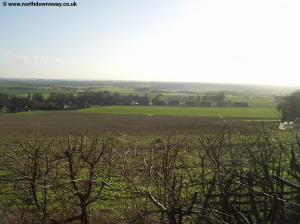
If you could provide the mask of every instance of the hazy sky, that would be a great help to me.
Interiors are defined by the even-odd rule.
[[[300,0],[104,0],[77,0],[78,7],[66,7],[60,8],[50,7],[4,7],[1,0],[0,13],[0,77],[37,78],[53,78],[129,80],[180,81],[277,84],[300,85]],[[18,0],[7,0],[7,2],[15,2]]]

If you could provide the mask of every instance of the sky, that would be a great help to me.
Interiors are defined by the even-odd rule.
[[[0,77],[7,78],[75,79],[112,80],[208,82],[283,85],[300,85],[300,0],[76,0],[77,7],[4,7],[1,0],[0,13]],[[17,2],[17,0],[5,0],[9,2]],[[39,2],[56,2],[51,0]],[[19,0],[19,2],[31,2],[29,1]],[[65,0],[61,2],[74,2]]]

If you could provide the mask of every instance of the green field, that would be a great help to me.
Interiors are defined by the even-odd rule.
[[[182,116],[205,117],[218,117],[243,118],[257,118],[274,119],[278,120],[280,118],[279,113],[274,107],[248,107],[244,108],[230,107],[186,107],[164,106],[102,106],[104,107],[99,106],[93,107],[79,110],[41,111],[22,112],[16,113],[1,113],[0,116],[15,116],[47,114],[60,113],[58,114],[73,113],[100,114],[130,115],[165,116]]]
[[[182,107],[160,106],[109,106],[105,107],[95,107],[84,109],[79,110],[79,112],[84,113],[89,113],[112,114],[122,114],[143,115],[147,115],[151,116],[156,115],[180,116],[215,117],[219,116],[226,117],[238,117],[261,118],[279,118],[279,114],[275,108],[269,107],[250,107],[246,108],[226,107],[222,108],[212,107]]]

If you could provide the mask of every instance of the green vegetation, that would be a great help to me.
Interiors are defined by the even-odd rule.
[[[283,98],[281,102],[278,104],[277,108],[282,114],[282,121],[299,121],[300,117],[300,91],[296,91],[290,95]]]
[[[276,103],[273,96],[232,96],[228,95],[230,96],[226,96],[226,100],[229,100],[235,102],[247,102],[250,108],[251,107],[275,107],[276,105]]]
[[[75,96],[81,93],[91,92],[108,91],[112,93],[117,93],[121,95],[128,95],[145,96],[146,93],[151,99],[159,96],[159,100],[163,100],[168,104],[171,100],[180,101],[181,105],[194,106],[204,106],[198,98],[200,97],[202,101],[205,101],[204,97],[221,92],[225,94],[225,104],[219,102],[220,105],[225,106],[233,106],[235,102],[245,103],[250,107],[275,107],[277,102],[275,100],[276,97],[285,95],[292,92],[297,87],[282,87],[268,86],[246,85],[217,84],[203,83],[190,83],[146,82],[112,81],[91,81],[45,80],[26,80],[0,79],[0,93],[4,93],[10,95],[15,95],[21,97],[27,97],[29,93],[41,93],[46,100],[49,97],[51,93],[72,94]],[[211,106],[216,106],[217,102],[211,102]]]
[[[201,135],[194,139],[190,136],[156,136],[146,142],[139,138],[116,137],[72,136],[61,138],[36,137],[4,145],[6,149],[1,152],[0,195],[0,208],[1,222],[5,224],[14,223],[39,223],[43,224],[58,223],[104,224],[109,223],[157,223],[182,224],[189,223],[198,224],[215,223],[215,219],[223,221],[218,223],[271,223],[297,223],[300,217],[298,212],[300,201],[298,195],[300,191],[299,181],[300,165],[299,167],[300,144],[298,139],[289,134],[283,138],[280,133],[258,128],[254,136],[249,137],[232,134],[231,127],[220,129],[213,135]]]
[[[299,162],[300,153],[299,128],[296,123],[295,128],[288,131],[278,131],[278,121],[281,115],[276,109],[276,104],[282,100],[286,90],[255,86],[188,83],[117,82],[105,81],[88,82],[48,80],[7,80],[0,84],[0,110],[9,109],[18,113],[0,113],[0,209],[1,223],[35,223],[39,224],[62,223],[102,224],[141,223],[181,224],[244,223],[258,224],[295,223],[300,217],[299,182],[300,166]],[[288,104],[280,104],[286,106],[294,105],[291,99]],[[286,113],[285,107],[280,107],[281,111]]]
[[[144,115],[158,115],[181,116],[194,116],[215,117],[219,116],[226,117],[238,117],[261,118],[279,118],[279,114],[275,108],[265,107],[236,108],[228,107],[223,108],[209,107],[182,107],[160,106],[110,106],[106,107],[95,107],[84,109],[79,110],[78,112],[85,113],[91,113],[114,114],[121,114]]]

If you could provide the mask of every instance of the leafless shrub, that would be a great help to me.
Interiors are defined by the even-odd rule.
[[[225,127],[217,135],[201,136],[197,139],[185,137],[159,137],[150,141],[134,141],[126,136],[114,138],[102,138],[81,136],[52,141],[37,138],[15,146],[1,158],[1,166],[6,173],[1,176],[0,205],[3,223],[161,223],[177,224],[190,223],[200,224],[221,223],[249,223],[253,224],[297,223],[300,209],[299,191],[286,183],[299,183],[297,156],[299,154],[300,144],[297,140],[283,138],[265,129],[260,130],[255,136],[246,136],[234,135],[229,127]]]
[[[89,208],[92,203],[100,203],[102,193],[109,183],[111,172],[113,147],[112,139],[99,140],[95,137],[89,138],[83,136],[74,138],[68,137],[66,142],[60,141],[58,143],[48,142],[44,142],[43,139],[36,139],[22,143],[15,149],[6,154],[4,167],[6,168],[7,174],[2,181],[6,187],[0,193],[7,195],[7,203],[15,202],[10,207],[8,219],[18,223],[21,219],[23,223],[69,223],[77,220],[84,224],[88,223],[89,215]]]

